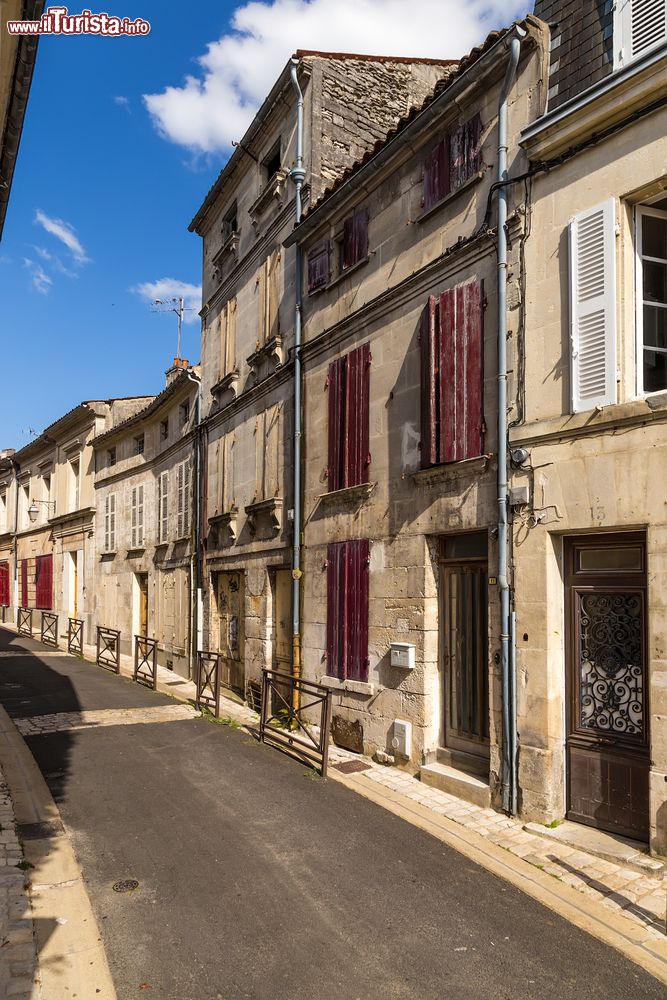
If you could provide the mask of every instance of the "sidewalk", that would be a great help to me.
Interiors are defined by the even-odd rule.
[[[470,844],[475,859],[530,892],[538,884],[538,897],[564,915],[569,905],[576,923],[624,952],[641,964],[651,965],[650,972],[667,983],[666,884],[661,871],[645,873],[548,839],[551,830],[540,836],[534,823],[528,832],[521,821],[471,804],[426,785],[410,775],[333,746],[329,750],[329,775],[408,820],[451,842],[466,854]],[[260,717],[238,698],[221,696],[220,719],[232,721],[249,730],[256,730]],[[195,684],[159,666],[157,690],[180,701],[195,701]],[[80,728],[93,722],[82,718],[47,717],[30,721],[30,733],[52,731],[52,727]],[[121,675],[133,676],[133,662],[130,656],[121,656]],[[84,658],[94,661],[95,648],[87,645]],[[68,655],[44,648],[45,656]],[[588,926],[586,915],[593,914],[592,926]],[[576,919],[577,908],[583,916]],[[605,920],[611,930],[606,934]],[[625,949],[621,939],[629,943]]]

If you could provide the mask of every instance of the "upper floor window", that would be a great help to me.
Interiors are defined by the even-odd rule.
[[[116,544],[116,493],[109,493],[105,499],[104,530],[104,552],[115,552]]]
[[[447,290],[438,297],[431,296],[421,318],[419,336],[421,359],[421,465],[425,468],[440,464],[459,461],[479,456],[483,453],[484,420],[483,415],[483,301],[481,281],[473,280]]]
[[[423,209],[427,211],[448,195],[456,190],[477,174],[481,169],[482,164],[481,149],[481,117],[477,113],[471,119],[443,137],[437,145],[425,159],[423,166]]]
[[[344,220],[342,238],[339,242],[339,269],[340,273],[355,265],[367,257],[369,248],[368,231],[369,213],[365,207],[357,210],[350,216]]]
[[[4,488],[0,493],[0,533],[7,531],[7,492]]]
[[[667,40],[667,0],[617,0],[614,11],[614,68],[618,69],[637,59],[646,52]]]
[[[21,482],[18,493],[18,502],[19,506],[18,515],[18,520],[19,528],[22,529],[29,527],[29,519],[28,510],[30,506],[30,480],[29,478]]]
[[[142,547],[144,543],[144,486],[142,484],[132,488],[131,495],[131,547],[134,549]]]
[[[144,451],[145,438],[143,433],[134,437],[134,455],[143,455]]]
[[[667,211],[651,207],[637,208],[637,247],[636,258],[638,271],[636,284],[637,294],[637,357],[638,393],[649,393],[667,389]]]
[[[222,239],[224,245],[233,235],[238,233],[238,218],[237,205],[235,201],[224,217],[222,223]]]
[[[263,160],[262,165],[264,176],[264,183],[268,184],[281,169],[281,145],[280,140],[271,150],[265,159]]]
[[[189,400],[185,400],[182,404],[181,402],[179,409],[181,426],[184,426],[188,422],[190,414],[190,405]]]
[[[369,436],[370,347],[367,343],[329,365],[327,382],[328,396],[328,490],[332,492],[368,482],[368,471],[370,463]]]
[[[187,537],[190,532],[190,464],[187,460],[178,464],[176,468],[177,492],[177,537],[182,538]]]
[[[329,283],[330,277],[330,245],[328,239],[319,243],[308,252],[307,261],[307,276],[308,290],[309,294],[324,287]]]
[[[158,476],[157,515],[157,531],[158,543],[166,543],[168,539],[169,491],[169,475],[168,471],[164,471]]]
[[[160,440],[163,441],[167,440],[169,436],[169,422],[168,418],[166,418],[160,422]]]
[[[69,460],[69,502],[70,510],[78,510],[80,505],[80,460],[78,458]]]
[[[112,447],[107,450],[107,465],[110,467],[115,466],[116,462],[116,448]]]

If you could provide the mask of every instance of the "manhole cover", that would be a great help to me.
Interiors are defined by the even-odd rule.
[[[122,893],[133,891],[138,888],[139,882],[134,879],[124,879],[126,880],[121,880],[115,883],[112,887],[115,892]]]
[[[371,765],[361,761],[351,760],[353,761],[345,761],[331,766],[343,773],[348,774],[363,771],[371,768]]]

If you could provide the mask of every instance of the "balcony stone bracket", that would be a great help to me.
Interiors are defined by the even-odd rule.
[[[228,510],[208,518],[208,523],[215,538],[214,547],[219,547],[225,543],[225,541],[232,542],[236,541],[237,535],[237,526],[238,510],[235,506]]]
[[[274,536],[280,531],[282,524],[283,498],[275,497],[254,502],[244,507],[247,518],[248,527],[252,535],[256,533],[263,522]]]

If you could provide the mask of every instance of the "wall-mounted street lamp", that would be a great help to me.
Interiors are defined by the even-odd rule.
[[[56,506],[55,501],[45,501],[33,499],[27,512],[29,518],[32,523],[36,522],[39,512],[38,504],[47,506],[47,508],[53,507],[53,513],[54,515]]]

